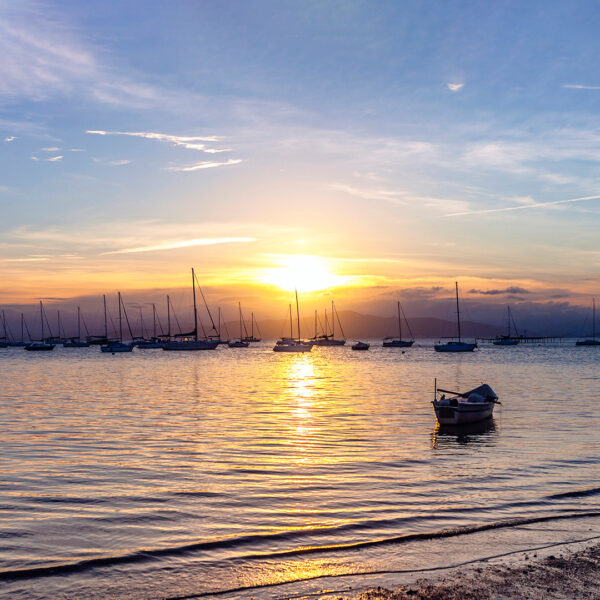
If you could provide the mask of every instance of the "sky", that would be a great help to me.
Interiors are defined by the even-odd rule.
[[[66,302],[120,290],[138,302],[176,289],[189,297],[190,269],[193,265],[212,302],[232,305],[239,300],[265,314],[284,311],[296,286],[309,309],[337,297],[339,306],[379,314],[393,314],[397,297],[403,299],[411,313],[421,317],[447,306],[457,280],[475,316],[504,322],[506,304],[551,316],[590,310],[592,296],[598,293],[600,118],[600,14],[593,2],[327,1],[233,1],[29,2],[0,1],[0,243],[1,305],[30,305],[42,298]]]

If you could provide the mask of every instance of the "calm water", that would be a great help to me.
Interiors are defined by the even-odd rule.
[[[28,353],[15,347],[0,351],[0,592],[15,598],[74,597],[156,598],[181,596],[379,567],[388,540],[411,534],[493,524],[504,519],[579,514],[600,510],[600,432],[597,406],[600,395],[600,349],[558,345],[499,348],[488,346],[471,355],[440,355],[427,343],[406,351],[373,346],[369,352],[355,353],[348,348],[320,348],[307,355],[275,354],[267,342],[244,351],[222,347],[213,352],[167,353],[160,350],[137,350],[129,355],[103,355],[97,348]],[[430,402],[435,375],[441,387],[465,389],[484,381],[490,383],[502,401],[491,424],[465,433],[438,431]],[[388,544],[384,559],[412,565],[428,561],[427,550],[411,551],[411,542]],[[301,549],[341,546],[333,551],[302,554]],[[375,541],[382,542],[358,550],[344,546]]]

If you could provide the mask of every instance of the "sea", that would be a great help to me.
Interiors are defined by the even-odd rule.
[[[572,339],[556,343],[498,347],[484,343],[472,354],[435,354],[432,340],[418,340],[411,349],[382,348],[379,339],[364,353],[349,347],[317,347],[305,354],[274,353],[271,342],[260,342],[248,348],[182,353],[135,349],[131,354],[104,354],[96,347],[29,353],[20,348],[0,349],[0,597],[28,598],[254,598],[289,597],[311,585],[329,589],[363,573],[428,571],[475,556],[495,555],[525,531],[537,531],[549,543],[559,535],[584,535],[580,523],[600,516],[600,347],[576,347]],[[437,425],[432,406],[435,379],[440,388],[463,391],[487,382],[501,399],[490,422],[466,428],[443,430]]]

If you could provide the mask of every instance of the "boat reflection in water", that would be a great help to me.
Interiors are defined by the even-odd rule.
[[[437,423],[431,435],[431,445],[434,450],[447,449],[457,445],[462,446],[470,444],[475,445],[491,445],[495,443],[498,433],[497,425],[493,417],[485,421],[457,426],[458,425],[441,425]]]

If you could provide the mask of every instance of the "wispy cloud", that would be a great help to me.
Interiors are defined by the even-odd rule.
[[[50,157],[46,159],[45,160],[49,162],[58,162],[60,161],[65,157],[61,155],[57,155],[59,156]]]
[[[546,202],[530,202],[514,206],[477,210],[471,210],[446,214],[445,217],[455,217],[471,215],[480,215],[534,209],[542,209],[560,205],[589,201],[600,199],[600,195],[593,196],[590,196]]]
[[[60,151],[60,148],[58,147],[46,147],[41,149],[43,150],[41,151],[50,152],[56,152]]]
[[[115,131],[93,130],[87,130],[86,133],[89,134],[107,136],[115,135],[120,136],[129,136],[156,140],[173,144],[175,146],[179,146],[188,149],[197,150],[208,153],[217,153],[230,151],[230,149],[221,149],[209,148],[204,142],[216,142],[223,138],[216,136],[181,136],[152,132],[127,132]]]
[[[165,169],[170,171],[185,172],[190,172],[199,170],[204,169],[213,168],[238,164],[243,161],[240,159],[231,159],[225,162],[214,162],[208,161],[197,163],[193,165],[183,166],[176,166],[166,167]]]
[[[121,160],[116,160],[108,161],[107,165],[108,164],[112,166],[121,166],[126,165],[131,163],[132,161],[127,159],[123,159]]]
[[[511,286],[504,289],[495,289],[485,290],[473,289],[469,290],[468,294],[489,295],[495,295],[518,294],[531,294],[530,290],[520,287],[515,286]]]
[[[223,237],[221,238],[200,238],[187,240],[168,242],[162,244],[123,249],[102,253],[103,255],[114,254],[124,254],[157,251],[168,250],[198,246],[204,246],[231,243],[244,243],[256,241],[256,238],[246,237]]]
[[[351,185],[340,183],[333,183],[329,185],[329,189],[346,193],[352,196],[369,200],[376,200],[390,202],[397,204],[406,204],[405,198],[406,194],[402,191],[380,188],[359,188]]]
[[[565,84],[561,87],[571,89],[595,90],[600,90],[600,86],[583,85],[577,84]]]
[[[15,140],[17,138],[14,136],[7,136],[9,137],[5,137],[4,140],[6,142],[11,142]]]
[[[464,87],[464,83],[448,83],[447,86],[450,91],[455,92],[459,91],[460,89]]]

